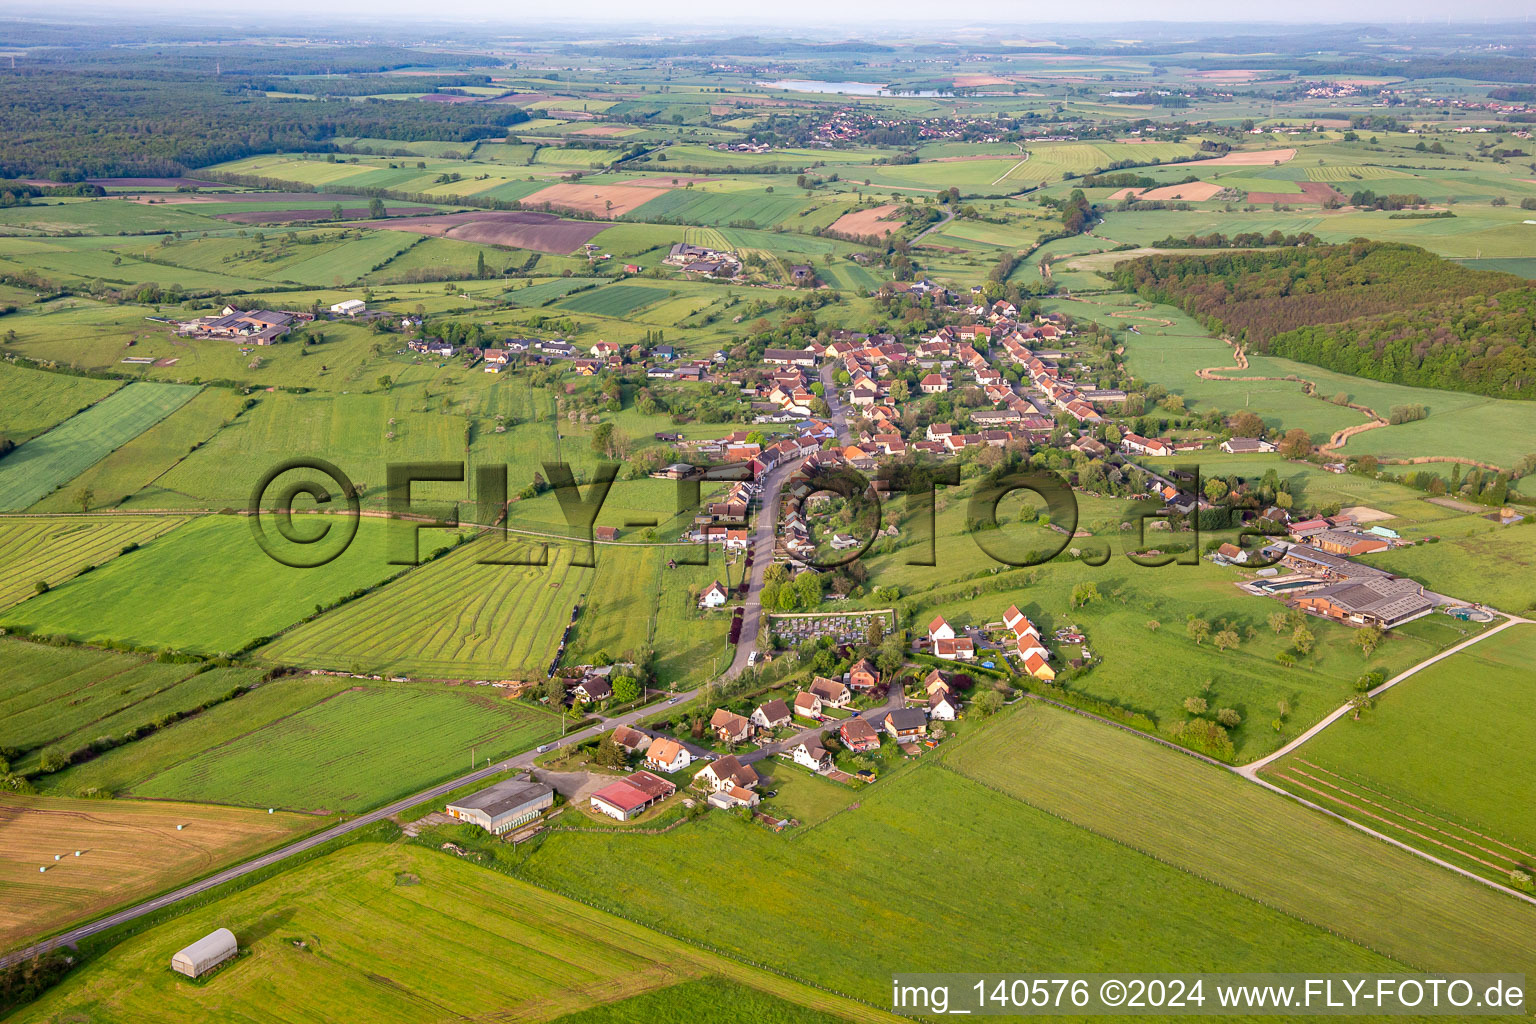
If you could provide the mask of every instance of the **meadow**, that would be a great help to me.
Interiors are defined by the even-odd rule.
[[[612,284],[590,291],[585,291],[564,299],[554,304],[555,309],[611,317],[622,317],[640,308],[666,297],[668,293],[662,288],[630,284]]]
[[[101,400],[121,386],[116,382],[31,370],[0,360],[0,436],[19,445]]]
[[[291,568],[272,560],[257,546],[247,517],[209,516],[197,519],[103,566],[4,612],[4,625],[42,634],[63,634],[87,642],[110,640],[150,648],[173,648],[214,654],[237,651],[257,639],[273,635],[307,615],[359,589],[370,587],[402,570],[388,562],[385,523],[364,517],[349,549],[329,563],[316,569]],[[430,530],[422,535],[422,556],[452,539]]]
[[[93,517],[48,518],[0,521],[0,610],[34,596],[39,582],[57,586],[87,567],[96,567],[117,556],[128,546],[143,544],[186,521],[178,517]]]
[[[129,787],[128,793],[137,797],[327,812],[364,810],[410,794],[468,769],[472,752],[478,764],[534,746],[559,730],[554,715],[505,698],[497,691],[475,692],[386,684],[349,687],[206,750],[183,749],[182,758]]]
[[[0,511],[16,511],[24,509],[76,477],[90,466],[190,401],[199,390],[198,386],[144,383],[135,383],[118,390],[48,431],[20,445],[0,462]]]
[[[707,952],[617,917],[418,845],[362,842],[165,922],[126,940],[17,1015],[17,1021],[47,1021],[66,1011],[82,1023],[151,1016],[160,1021],[234,1022],[291,1013],[322,1022],[373,1019],[432,1022],[445,1013],[550,1019],[614,1002],[616,1016],[597,1016],[593,1021],[623,1021],[625,1001],[657,989],[663,995],[642,1005],[674,1010],[692,1005],[691,994],[665,994],[675,986],[706,976],[724,977],[761,1019],[820,1022],[828,1019],[891,1020],[888,1014]],[[229,926],[249,953],[202,985],[189,983],[163,967],[173,952],[217,926]],[[762,1002],[759,991],[813,1010],[786,1019],[774,1015],[778,1001]],[[442,973],[450,968],[461,983],[444,986]]]
[[[1381,695],[1375,708],[1359,719],[1343,718],[1288,756],[1264,769],[1264,777],[1288,790],[1467,869],[1507,884],[1509,870],[1536,868],[1536,810],[1528,798],[1530,778],[1536,777],[1536,693],[1529,684],[1531,659],[1536,656],[1536,625],[1515,625],[1421,672]]]
[[[1530,908],[1264,790],[1232,774],[1166,750],[1135,736],[1054,708],[1026,704],[957,748],[945,759],[945,767],[1065,822],[1198,876],[1230,892],[1330,932],[1419,970],[1450,970],[1474,963],[1536,964],[1536,943],[1529,928]]]
[[[1419,540],[1433,536],[1439,540],[1375,554],[1366,559],[1369,564],[1424,582],[1442,592],[1517,614],[1526,614],[1536,609],[1536,541],[1528,522],[1503,527],[1473,513],[1398,528],[1405,538]]]
[[[137,899],[147,898],[179,883],[253,855],[322,824],[313,817],[165,802],[79,800],[0,792],[0,882],[7,896],[0,904],[0,950],[10,949]]]

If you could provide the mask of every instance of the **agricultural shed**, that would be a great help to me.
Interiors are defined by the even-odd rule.
[[[498,835],[533,820],[553,805],[553,790],[550,786],[524,778],[514,778],[496,784],[445,806],[446,813],[459,820],[478,825],[487,831]]]
[[[171,961],[172,969],[188,977],[197,978],[238,953],[237,940],[231,931],[221,927],[174,954]]]

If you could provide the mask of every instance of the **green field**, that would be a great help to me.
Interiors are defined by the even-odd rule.
[[[147,647],[183,649],[210,653],[233,652],[258,639],[273,634],[311,613],[317,606],[329,604],[358,589],[370,587],[402,569],[388,564],[383,522],[363,518],[353,544],[331,563],[316,569],[289,568],[270,559],[255,543],[250,522],[245,517],[207,516],[176,529],[133,552],[4,612],[5,625],[43,634],[64,634],[87,642],[111,640]],[[424,557],[436,543],[451,542],[440,531],[424,533],[421,546]]]
[[[115,392],[45,433],[25,442],[0,461],[0,511],[22,510],[55,490],[192,399],[200,388],[186,385],[135,383]]]
[[[1377,707],[1359,720],[1342,719],[1287,757],[1263,770],[1265,777],[1295,793],[1474,872],[1507,883],[1509,870],[1536,868],[1536,810],[1528,799],[1529,781],[1536,773],[1536,692],[1530,685],[1530,666],[1536,654],[1536,626],[1516,625],[1398,684],[1379,698]]]
[[[128,546],[145,543],[186,521],[178,517],[71,517],[0,520],[0,609],[34,596],[38,581],[55,587],[87,567],[98,566],[117,556]]]
[[[666,297],[668,293],[663,288],[628,284],[615,284],[574,295],[555,304],[555,308],[574,312],[613,317],[622,317],[644,306]]]
[[[20,444],[108,396],[121,385],[116,382],[25,369],[0,360],[0,436]]]
[[[570,1020],[579,1024],[605,1024],[690,1013],[714,997],[731,998],[732,1020],[820,1024],[832,1020],[884,1020],[884,1013],[716,955],[423,846],[362,842],[130,937],[17,1015],[17,1021],[52,1021],[62,1013],[81,1023],[152,1018],[159,1021],[238,1022],[290,1014],[316,1021],[438,1022],[445,1012],[459,1018],[487,1016]],[[191,984],[163,967],[173,952],[219,925],[231,928],[246,954],[202,984]],[[442,986],[442,973],[451,963],[462,984]],[[423,934],[431,934],[433,954],[423,957]],[[580,1012],[611,1003],[611,1009],[590,1017]]]
[[[359,811],[402,797],[468,768],[472,748],[479,763],[535,746],[558,728],[554,715],[505,699],[493,690],[482,694],[391,685],[350,687],[220,745],[198,752],[188,749],[180,761],[131,786],[133,796],[313,811]],[[303,687],[312,685],[301,681],[283,685]]]

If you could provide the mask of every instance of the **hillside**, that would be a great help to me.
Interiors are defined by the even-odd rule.
[[[1471,269],[1413,246],[1391,243],[1357,243],[1279,251],[1147,256],[1118,268],[1116,282],[1147,300],[1177,305],[1212,329],[1241,339],[1255,350],[1381,381],[1470,392],[1503,398],[1536,398],[1536,353],[1532,353],[1532,311],[1536,293],[1513,275]]]

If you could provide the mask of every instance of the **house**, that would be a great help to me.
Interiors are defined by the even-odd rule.
[[[934,641],[933,650],[934,656],[946,660],[974,660],[975,656],[974,643],[968,636],[949,639],[940,638]]]
[[[751,789],[734,785],[730,785],[720,790],[714,792],[706,799],[710,805],[722,809],[727,810],[739,807],[755,807],[760,801],[760,797]]]
[[[884,725],[886,732],[898,741],[910,741],[927,734],[927,718],[923,711],[917,708],[899,708],[891,711],[886,717]]]
[[[698,602],[699,608],[715,608],[724,604],[730,595],[719,580],[715,580],[701,595]]]
[[[646,763],[648,767],[668,773],[673,773],[685,768],[691,763],[692,757],[688,750],[675,740],[664,738],[657,738],[651,744],[646,753]]]
[[[1228,454],[1249,454],[1274,452],[1278,449],[1273,442],[1260,438],[1233,437],[1221,443],[1219,447],[1224,452]]]
[[[841,740],[848,749],[855,752],[864,752],[878,748],[880,744],[879,734],[864,718],[852,718],[843,722],[839,729]]]
[[[955,696],[947,692],[942,692],[930,697],[928,705],[928,715],[931,720],[954,721],[960,713],[960,702]]]
[[[830,543],[833,550],[841,551],[860,546],[861,542],[858,538],[850,534],[834,533]]]
[[[941,671],[935,668],[924,679],[922,685],[925,693],[930,697],[939,693],[950,693],[952,688],[950,681]]]
[[[594,703],[603,701],[609,698],[612,693],[611,686],[606,677],[600,676],[592,675],[586,677],[571,690],[571,694],[574,700],[587,703]]]
[[[722,708],[715,711],[710,719],[710,727],[722,742],[733,743],[744,742],[748,737],[750,723],[747,718]]]
[[[523,776],[506,780],[446,805],[445,812],[451,817],[464,822],[478,825],[492,834],[499,835],[536,819],[553,805],[553,788]]]
[[[860,660],[851,667],[849,675],[849,686],[853,691],[866,692],[872,690],[879,685],[880,675],[872,663],[866,658]]]
[[[594,528],[594,537],[597,541],[608,542],[616,541],[619,536],[619,528],[611,526],[600,526]]]
[[[591,793],[590,804],[592,808],[620,821],[626,821],[638,816],[655,804],[676,792],[677,785],[647,771],[641,770]]]
[[[413,339],[407,342],[407,348],[411,351],[445,358],[454,355],[455,347],[450,343],[442,339],[427,338],[425,339]]]
[[[726,755],[712,762],[694,777],[695,783],[713,792],[719,792],[733,786],[748,789],[755,787],[760,780],[752,766],[741,763],[735,755]]]
[[[953,640],[957,634],[941,614],[929,623],[928,634],[931,641],[935,643],[941,640]]]
[[[1024,658],[1024,668],[1033,677],[1046,681],[1054,680],[1055,672],[1042,655],[1037,651],[1033,651]]]
[[[1108,455],[1108,447],[1101,442],[1091,437],[1084,436],[1078,438],[1071,443],[1070,448],[1074,451],[1087,455],[1091,458],[1102,459]]]
[[[640,265],[631,263],[626,263],[623,268],[626,273],[637,274],[642,272],[644,268]]]
[[[833,707],[840,708],[846,707],[850,701],[851,695],[847,687],[837,681],[819,676],[815,676],[808,691],[819,698],[822,704]]]
[[[1371,626],[1388,629],[1430,613],[1435,605],[1425,594],[1422,586],[1412,580],[1382,574],[1378,576],[1350,579],[1311,590],[1296,600],[1297,607],[1350,625]]]
[[[1174,454],[1174,449],[1171,443],[1162,439],[1148,438],[1128,432],[1122,436],[1121,445],[1123,451],[1132,454],[1137,454],[1155,457],[1164,457]]]
[[[920,389],[924,394],[934,394],[943,393],[949,390],[949,383],[947,379],[938,373],[929,373],[922,378],[919,383]]]
[[[801,691],[794,699],[794,713],[803,717],[817,720],[821,719],[822,703],[817,695],[808,691]]]
[[[647,749],[653,743],[653,738],[639,730],[626,726],[620,725],[613,730],[612,737],[613,742],[630,754],[638,753]]]
[[[764,729],[774,729],[789,724],[791,717],[790,709],[783,699],[776,699],[757,706],[750,717],[751,724]]]
[[[1333,554],[1354,557],[1390,549],[1392,545],[1389,540],[1376,536],[1370,536],[1350,531],[1329,529],[1312,536],[1310,542],[1324,551]]]
[[[364,301],[359,299],[349,299],[331,305],[330,310],[331,315],[354,317],[366,311],[366,305]]]
[[[1233,543],[1225,542],[1218,547],[1216,554],[1227,561],[1236,564],[1243,564],[1247,562],[1248,552]]]
[[[816,737],[797,742],[789,752],[794,762],[817,772],[823,772],[831,769],[833,762],[832,757]]]

